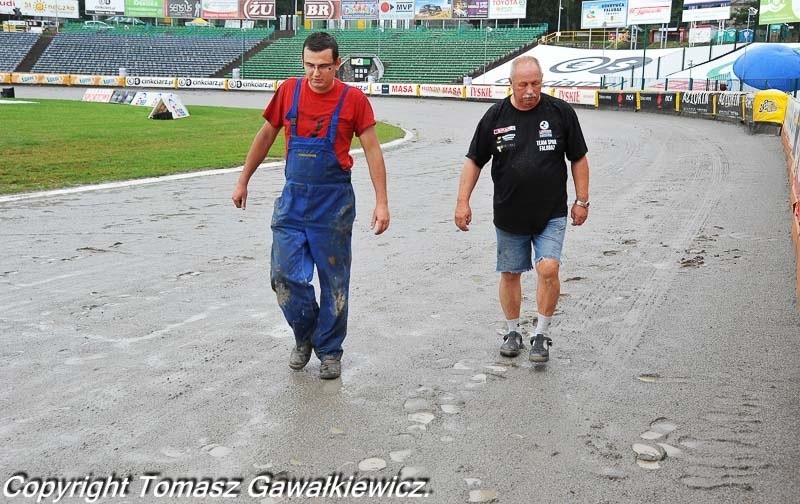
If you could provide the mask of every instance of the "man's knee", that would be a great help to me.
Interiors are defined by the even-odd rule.
[[[537,262],[536,269],[538,277],[546,281],[553,281],[558,280],[559,268],[559,261],[552,259],[544,258]]]

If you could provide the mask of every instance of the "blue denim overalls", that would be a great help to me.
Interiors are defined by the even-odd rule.
[[[286,319],[293,330],[298,346],[311,341],[318,358],[340,358],[347,327],[352,228],[355,216],[355,196],[352,188],[350,172],[343,170],[335,154],[334,145],[340,112],[349,87],[346,87],[332,115],[326,138],[312,138],[297,136],[298,108],[301,86],[307,85],[305,79],[299,79],[296,84],[292,105],[286,116],[291,125],[285,173],[286,182],[281,195],[275,202],[272,221],[273,239],[271,261],[271,284]],[[314,289],[311,282],[316,265],[321,290],[319,306],[316,301]]]

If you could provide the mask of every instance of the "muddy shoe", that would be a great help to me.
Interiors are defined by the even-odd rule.
[[[295,346],[290,355],[289,363],[289,367],[294,370],[300,370],[304,368],[310,360],[312,352],[312,347],[311,343],[305,343],[307,344]]]
[[[542,334],[537,334],[531,341],[532,346],[529,357],[529,360],[533,362],[547,362],[549,359],[549,352],[548,348],[552,345],[552,340]]]
[[[320,369],[320,378],[326,380],[335,379],[340,377],[341,371],[341,365],[340,360],[331,358],[326,358],[321,362]]]
[[[524,348],[523,340],[521,334],[515,331],[513,331],[504,336],[504,343],[501,345],[500,350],[501,355],[507,357],[514,357],[518,356],[522,348]]]

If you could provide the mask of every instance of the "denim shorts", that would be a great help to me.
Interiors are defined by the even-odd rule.
[[[533,269],[531,244],[532,245],[536,263],[543,259],[552,259],[560,262],[567,221],[567,216],[552,218],[539,235],[520,235],[506,232],[496,227],[497,241],[497,272],[521,273]]]

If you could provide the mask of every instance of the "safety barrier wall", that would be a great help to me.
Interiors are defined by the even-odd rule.
[[[784,148],[787,156],[787,168],[791,195],[792,235],[796,251],[797,273],[797,300],[800,305],[800,102],[779,91],[761,91],[754,93],[719,91],[660,91],[616,90],[581,88],[544,88],[542,92],[562,99],[574,105],[602,109],[612,109],[625,111],[676,114],[683,116],[737,122],[747,125],[753,130],[758,125],[768,125],[780,129]],[[206,89],[232,91],[258,91],[275,92],[282,80],[227,79],[217,78],[137,77],[12,73],[0,73],[0,84],[55,85],[98,87],[176,89]],[[376,82],[349,83],[371,96],[388,96],[423,97],[468,100],[500,100],[511,94],[509,86],[388,83]],[[103,102],[108,92],[94,98]]]

